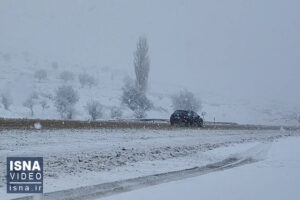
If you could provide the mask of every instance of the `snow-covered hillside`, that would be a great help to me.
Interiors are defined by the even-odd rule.
[[[126,1],[118,0],[62,0],[41,1],[37,0],[17,1],[1,0],[0,15],[0,92],[5,94],[10,93],[14,102],[7,111],[0,103],[0,117],[27,117],[56,119],[60,118],[50,98],[60,85],[72,85],[79,94],[80,99],[76,106],[75,119],[85,120],[89,118],[84,108],[90,99],[99,100],[105,107],[105,114],[102,119],[110,119],[110,108],[114,106],[121,107],[124,113],[122,118],[133,118],[133,112],[119,104],[125,77],[134,78],[133,63],[133,55],[138,37],[145,34],[149,44],[149,55],[151,60],[148,96],[156,108],[147,113],[147,118],[168,118],[173,111],[170,98],[171,95],[185,89],[194,93],[203,103],[203,111],[207,113],[205,120],[227,121],[252,124],[283,124],[296,125],[300,113],[299,98],[299,55],[299,29],[295,25],[299,18],[297,2],[262,2],[257,0],[253,2],[235,1],[200,1],[196,0],[186,1],[178,0],[154,1],[130,0]],[[49,107],[43,111],[40,105],[34,105],[32,117],[29,109],[23,106],[24,102],[33,91],[40,94],[39,101],[46,100]],[[96,87],[81,87],[77,77],[83,73],[90,74],[96,78],[97,83]],[[73,81],[65,83],[58,77],[65,70],[73,72],[75,77]],[[39,81],[33,76],[39,68],[47,71],[47,79]]]
[[[116,106],[121,108],[123,112],[123,119],[133,118],[133,113],[126,106],[122,105],[120,100],[122,93],[122,88],[127,77],[133,77],[133,70],[128,70],[117,68],[103,66],[98,64],[83,66],[72,63],[60,62],[39,58],[23,53],[1,52],[0,61],[0,76],[1,93],[8,94],[11,96],[12,104],[7,111],[1,104],[1,117],[20,118],[30,118],[59,119],[60,115],[55,109],[52,98],[57,88],[62,85],[72,85],[79,94],[80,99],[76,106],[76,112],[75,119],[85,120],[89,119],[85,106],[91,100],[99,100],[105,107],[103,119],[111,119],[110,112],[110,108]],[[297,124],[297,112],[291,108],[278,104],[269,105],[265,104],[254,104],[249,101],[243,101],[230,98],[222,98],[222,96],[203,91],[192,91],[203,101],[203,111],[207,112],[206,120],[227,121],[242,123],[271,124]],[[182,90],[189,88],[176,84],[161,83],[152,81],[150,85],[148,96],[156,108],[147,113],[147,118],[168,118],[173,111],[171,100],[171,95]],[[40,101],[45,100],[48,106],[43,110],[38,102],[34,107],[34,114],[32,117],[29,109],[23,106],[26,99],[34,92],[38,92]],[[96,79],[96,85],[91,87],[88,86],[82,87],[77,77],[84,73],[88,73]],[[74,80],[68,81],[64,81],[60,78],[60,74],[65,71],[74,73]],[[35,72],[41,69],[47,71],[47,78],[40,81],[35,77]]]

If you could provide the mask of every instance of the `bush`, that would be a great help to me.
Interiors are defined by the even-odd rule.
[[[49,108],[47,101],[44,99],[40,101],[40,105],[41,105],[43,111],[47,108]]]
[[[9,110],[9,108],[13,102],[12,98],[9,92],[4,92],[6,93],[2,93],[1,96],[1,102],[6,110]]]
[[[88,103],[86,107],[88,114],[91,116],[92,120],[95,120],[103,116],[103,106],[97,101],[92,101],[88,102]]]
[[[182,91],[178,94],[172,96],[172,101],[173,109],[176,110],[191,110],[196,112],[200,110],[201,110],[201,101],[195,97],[193,93],[190,92],[185,90],[186,91]]]
[[[146,113],[144,113],[152,108],[152,104],[147,98],[144,92],[143,92],[136,88],[136,87],[131,81],[127,81],[122,89],[123,91],[122,99],[122,103],[124,104],[133,111],[134,111],[136,119],[137,118],[142,118],[146,116]]]
[[[63,71],[60,75],[60,79],[64,81],[64,82],[73,81],[74,79],[74,74],[71,72],[67,71]]]
[[[42,69],[41,70],[37,70],[34,75],[34,77],[38,79],[39,83],[42,79],[43,80],[47,78],[47,71]]]
[[[120,119],[122,117],[123,113],[120,107],[117,107],[115,106],[111,108],[110,111],[110,115],[112,119]]]
[[[145,110],[141,109],[138,109],[134,111],[134,117],[138,119],[141,119],[146,117],[146,113]]]
[[[31,114],[32,117],[34,114],[33,108],[36,103],[36,102],[38,99],[39,98],[37,93],[33,92],[35,93],[33,93],[27,98],[23,104],[23,106],[28,108],[29,110],[30,108]]]
[[[84,73],[85,74],[80,74],[79,77],[79,81],[81,85],[81,87],[83,87],[87,86],[91,87],[96,85],[96,81],[94,77],[88,74]]]
[[[62,118],[71,119],[72,119],[75,111],[74,106],[77,102],[79,99],[79,97],[76,91],[70,86],[62,86],[57,89],[56,94],[54,98],[55,104],[55,106],[57,110],[60,114]]]

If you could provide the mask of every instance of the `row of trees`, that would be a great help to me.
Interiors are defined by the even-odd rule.
[[[35,115],[34,114],[35,107],[40,106],[43,111],[49,107],[49,101],[52,101],[56,109],[59,113],[63,119],[72,119],[76,111],[75,106],[79,99],[78,93],[74,90],[72,86],[60,86],[56,91],[54,96],[48,94],[33,92],[27,97],[23,103],[23,106],[29,109],[31,116]],[[100,102],[95,100],[91,100],[86,104],[85,109],[90,116],[92,120],[95,120],[102,117],[104,110],[104,106]],[[10,93],[7,92],[0,95],[1,103],[6,110],[10,110],[9,109],[13,102]],[[111,118],[118,118],[122,117],[122,108],[115,106],[110,108]]]
[[[32,116],[34,115],[34,107],[38,105],[44,110],[49,108],[48,100],[53,100],[55,106],[57,110],[60,114],[62,118],[72,119],[75,113],[75,104],[79,101],[79,96],[77,92],[70,86],[62,86],[57,89],[54,98],[50,95],[43,94],[33,93],[24,101],[23,106],[29,109]],[[145,112],[153,108],[153,105],[145,95],[137,89],[132,81],[127,81],[126,85],[123,89],[123,95],[121,101],[125,105],[134,112],[136,118],[141,118],[145,117]],[[201,103],[191,92],[185,91],[184,91],[172,96],[172,105],[174,109],[194,110],[197,111],[201,109]],[[103,107],[99,101],[93,100],[88,102],[85,108],[87,112],[90,116],[93,121],[103,116]],[[3,93],[1,96],[1,102],[4,107],[7,111],[12,103],[12,99],[9,93]],[[111,118],[122,118],[122,108],[115,106],[110,109]]]
[[[143,118],[146,116],[146,112],[154,108],[154,106],[147,96],[148,83],[150,67],[149,48],[146,37],[140,37],[137,43],[136,50],[134,53],[134,62],[135,80],[127,79],[122,89],[122,93],[121,100],[122,104],[126,106],[133,111],[136,118]],[[29,109],[32,115],[34,115],[34,106],[40,104],[43,110],[48,107],[47,98],[53,101],[56,108],[62,118],[69,119],[73,119],[75,112],[75,104],[79,101],[79,96],[72,86],[62,86],[57,89],[54,97],[47,95],[42,96],[36,93],[32,93],[24,102],[23,105]],[[201,102],[190,91],[184,91],[172,96],[172,103],[174,110],[179,109],[199,111],[201,108]],[[94,100],[89,102],[88,102],[85,108],[93,121],[103,116],[103,107],[100,102]],[[91,76],[85,73],[78,76],[81,87],[96,85],[96,80]],[[64,71],[60,74],[59,78],[65,82],[74,80],[74,74],[68,71]],[[3,93],[1,101],[5,108],[8,109],[12,102],[10,95]],[[113,107],[111,110],[111,118],[120,118],[122,114],[120,107]],[[47,71],[43,70],[39,70],[35,72],[35,77],[40,81],[47,78]]]
[[[98,85],[96,79],[92,76],[86,73],[83,73],[78,75],[78,79],[80,83],[82,88],[87,86],[90,87]],[[74,80],[75,78],[75,76],[73,72],[68,71],[64,71],[60,73],[59,78],[65,82],[66,83]],[[34,77],[40,82],[43,80],[47,79],[47,71],[43,69],[42,69],[35,71]]]
[[[135,114],[136,118],[141,118],[145,117],[147,111],[153,108],[153,105],[146,95],[147,90],[148,86],[149,73],[150,69],[150,59],[148,54],[149,48],[148,43],[146,37],[140,37],[137,43],[136,50],[134,53],[134,61],[135,81],[131,80],[126,80],[123,88],[122,103],[128,106]],[[195,97],[191,92],[187,91],[183,91],[178,94],[172,96],[172,102],[174,110],[179,109],[199,111],[201,108],[201,104],[200,100]]]
[[[62,118],[67,119],[72,119],[76,113],[75,106],[79,99],[78,93],[74,90],[72,86],[60,86],[56,91],[54,96],[43,94],[39,94],[35,92],[28,96],[28,98],[24,101],[23,106],[29,109],[32,117],[34,114],[34,107],[38,105],[41,106],[42,110],[49,109],[48,100],[52,100],[57,110],[60,114]],[[122,103],[132,110],[133,110],[136,118],[141,118],[145,117],[145,112],[153,108],[153,105],[141,91],[137,89],[132,81],[128,81],[123,89]],[[172,101],[174,109],[199,110],[201,105],[200,101],[195,98],[193,94],[187,91],[184,91],[172,96]],[[90,116],[93,121],[102,117],[104,108],[100,102],[95,100],[90,100],[85,107],[85,109]],[[122,108],[115,106],[110,109],[111,114],[111,118],[122,118]],[[7,110],[12,102],[11,96],[7,94],[2,96],[2,103]]]

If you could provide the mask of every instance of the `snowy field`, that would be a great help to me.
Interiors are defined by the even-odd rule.
[[[7,111],[1,103],[0,106],[0,117],[9,118],[29,118],[52,119],[62,119],[54,105],[53,98],[58,87],[65,85],[72,85],[75,90],[79,95],[79,100],[75,106],[76,112],[73,119],[82,120],[88,120],[90,118],[86,110],[87,103],[91,100],[97,100],[104,106],[102,119],[112,119],[110,112],[112,108],[116,107],[120,109],[122,113],[121,119],[130,119],[134,118],[133,112],[121,103],[122,89],[125,80],[129,77],[133,77],[132,72],[134,70],[129,67],[125,69],[111,66],[109,67],[98,64],[90,64],[84,67],[71,62],[65,63],[62,61],[58,63],[58,67],[48,60],[32,56],[28,54],[5,52],[0,52],[0,94],[8,94],[12,100],[12,104]],[[257,102],[216,94],[212,94],[205,90],[199,88],[191,90],[202,102],[202,109],[199,113],[203,112],[207,113],[205,117],[206,121],[215,121],[235,122],[245,124],[292,125],[298,125],[297,114],[299,111],[295,108],[285,104],[276,102]],[[173,112],[171,96],[179,92],[189,88],[173,80],[169,82],[156,81],[154,77],[149,86],[149,90],[147,95],[150,101],[154,104],[154,108],[147,112],[147,118],[153,118],[168,119]],[[82,87],[77,77],[85,72],[94,77],[97,85],[90,87]],[[28,108],[24,107],[24,102],[34,93],[38,94],[37,102],[33,107],[33,116]],[[65,71],[72,72],[75,79],[66,82],[60,79],[60,75]],[[39,81],[35,76],[35,72],[41,69],[45,70],[47,74],[47,79]],[[45,109],[42,108],[41,101],[47,104]],[[9,55],[9,59],[5,59],[5,55]]]
[[[280,200],[284,199],[295,200],[300,198],[299,184],[300,180],[300,158],[297,152],[300,151],[300,137],[290,137],[272,143],[265,159],[259,162],[223,171],[212,173],[205,175],[178,181],[154,186],[105,198],[102,200],[141,199],[147,200],[154,199],[165,199],[180,200],[184,199],[195,200],[201,199],[212,200],[219,200],[223,199],[238,200],[242,199],[247,200],[251,200],[255,199],[260,200],[265,200],[269,199],[276,200]]]
[[[272,142],[274,147],[281,146],[281,142],[285,138],[297,138],[289,136],[299,136],[300,132],[280,131],[245,131],[239,130],[235,131],[225,130],[177,130],[173,131],[153,130],[133,130],[126,129],[122,130],[61,130],[49,131],[45,130],[29,131],[0,131],[0,166],[1,174],[0,195],[1,199],[9,199],[19,196],[6,194],[5,177],[5,160],[7,156],[40,156],[44,157],[44,191],[45,193],[74,188],[145,176],[150,175],[202,166],[224,160],[232,155],[239,154],[243,156],[249,154],[249,148],[251,156],[257,161],[265,158],[260,154],[264,154],[268,151],[266,149]]]

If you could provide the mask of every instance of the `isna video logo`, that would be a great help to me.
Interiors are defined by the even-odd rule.
[[[41,157],[7,157],[7,193],[43,193],[43,158]]]

